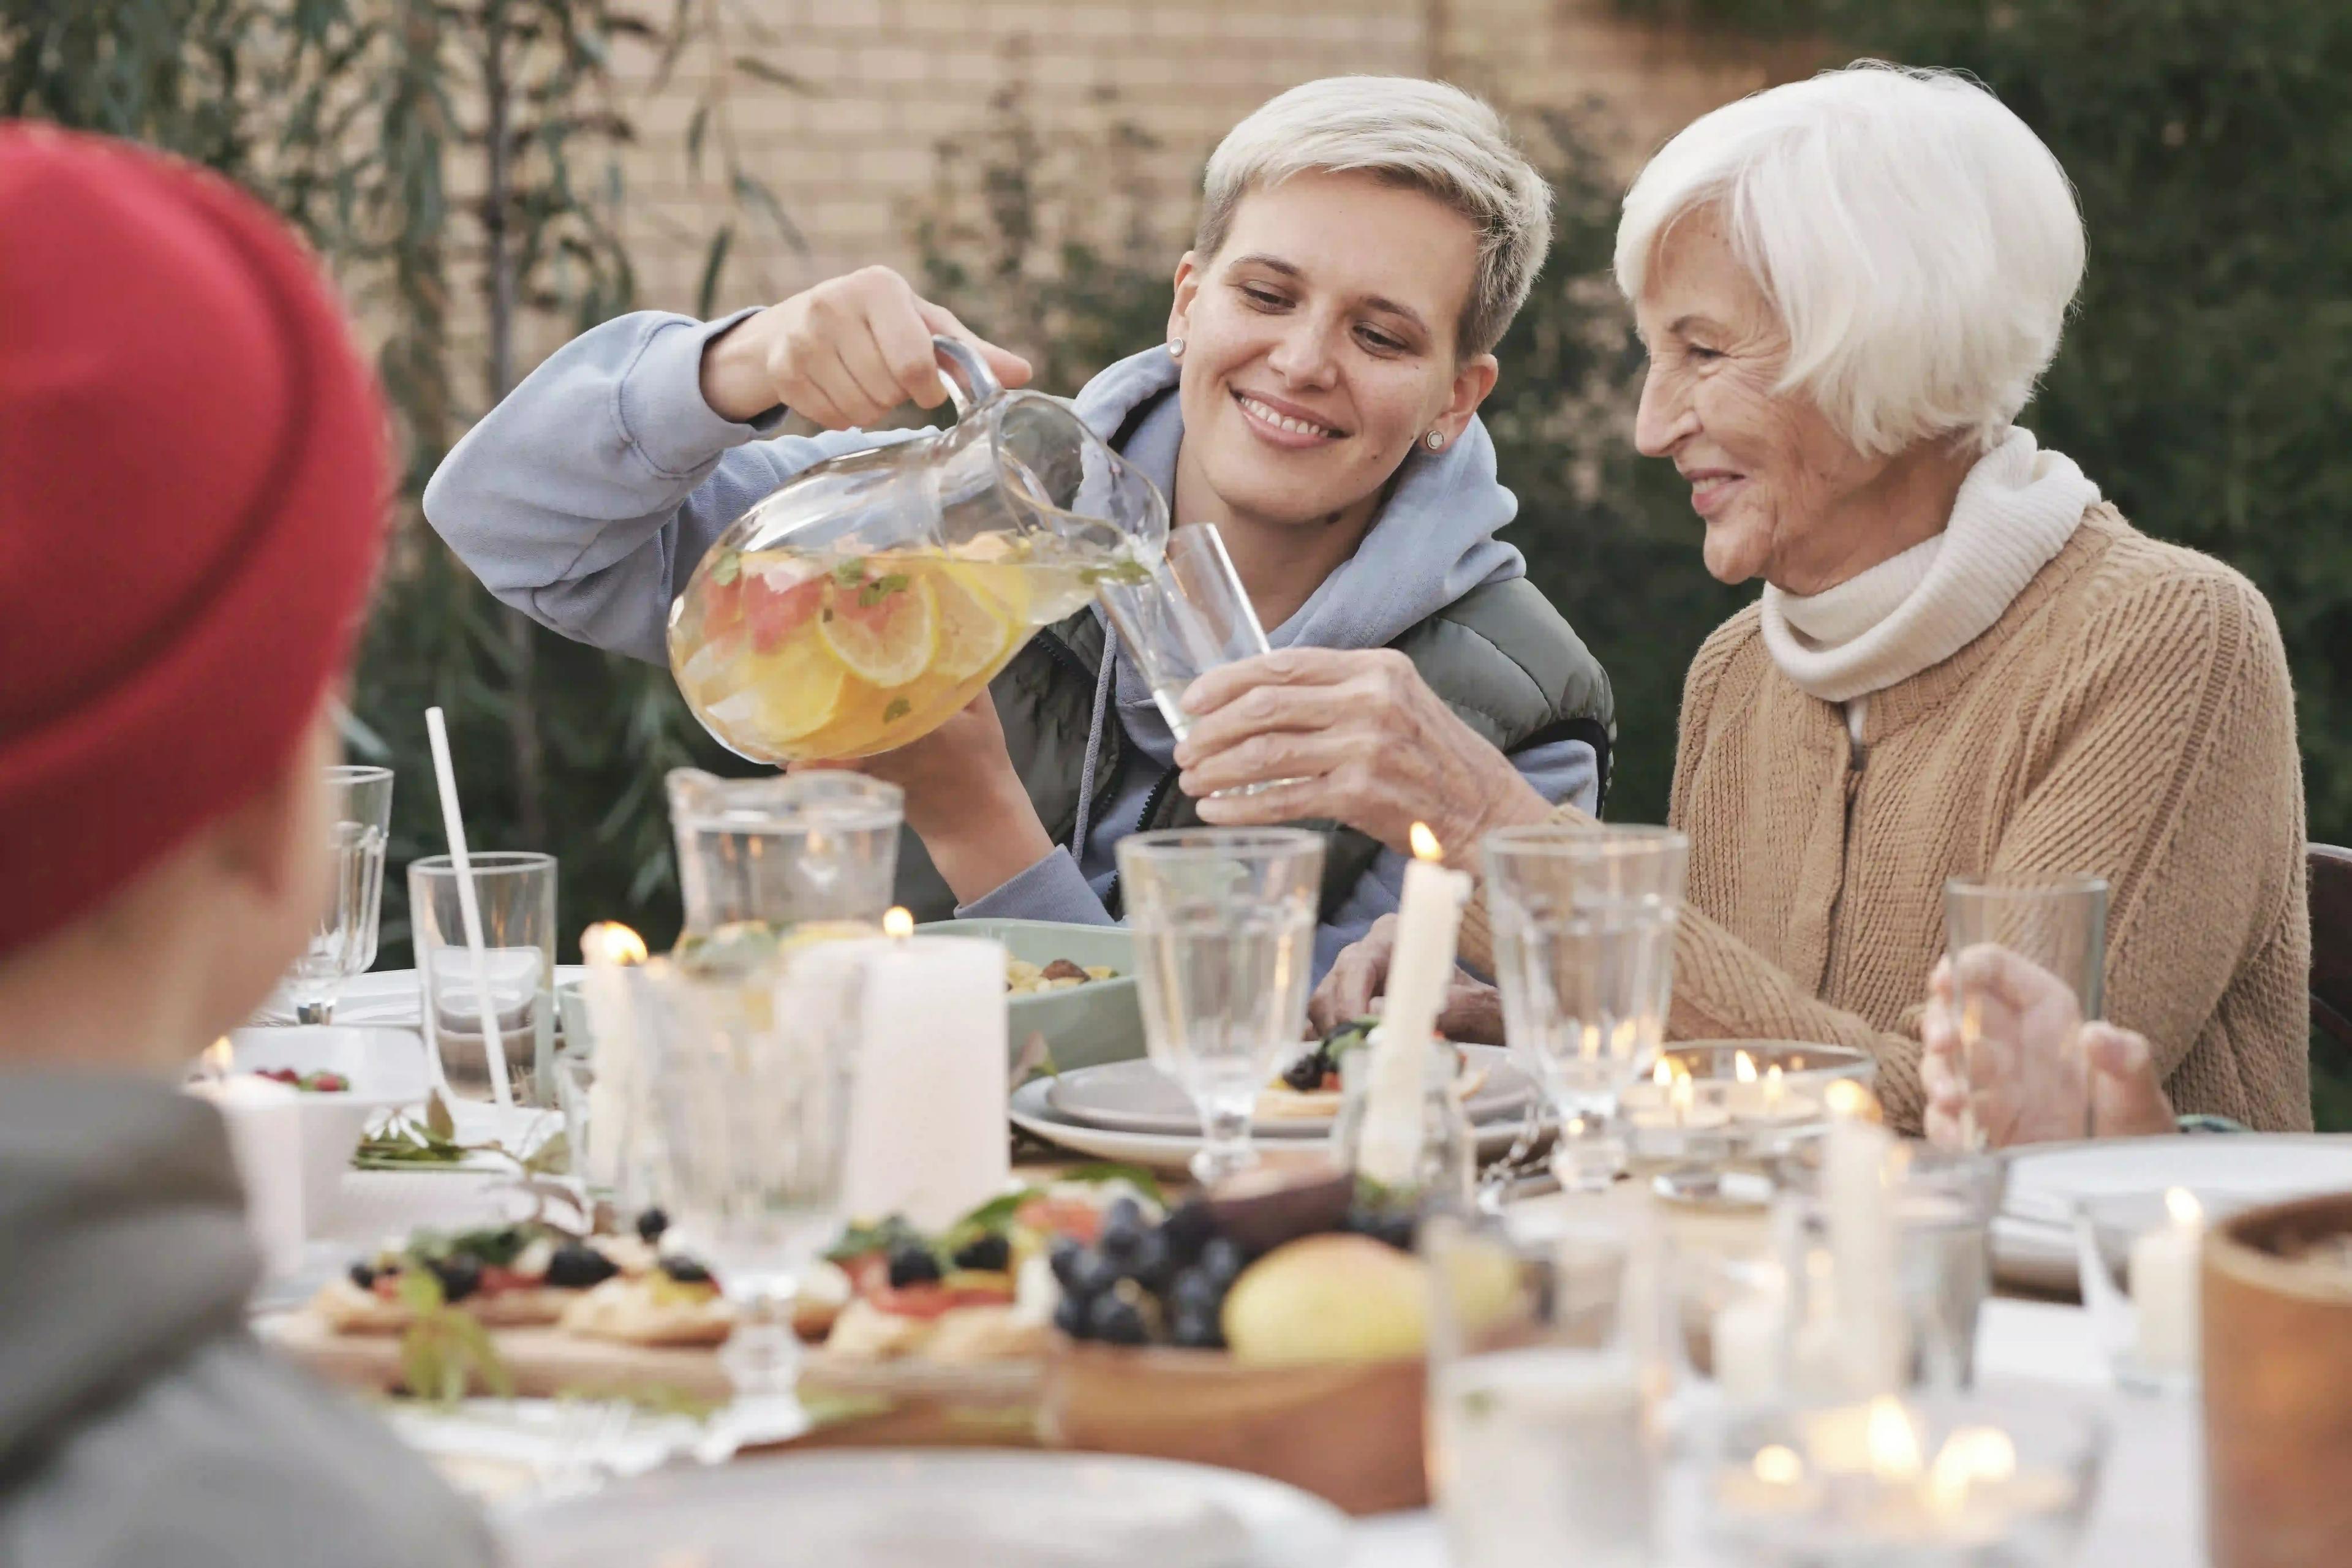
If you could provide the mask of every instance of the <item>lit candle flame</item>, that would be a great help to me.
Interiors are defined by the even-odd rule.
[[[587,928],[581,936],[580,946],[583,962],[591,965],[601,964],[618,966],[641,964],[646,962],[649,953],[644,941],[634,930],[619,922],[599,921]]]
[[[1669,1092],[1669,1101],[1677,1125],[1685,1122],[1695,1105],[1695,1090],[1693,1080],[1687,1076],[1677,1075]]]
[[[902,907],[894,907],[884,914],[882,924],[885,934],[892,938],[904,939],[911,936],[915,923],[909,911]]]
[[[1927,1489],[1929,1508],[1948,1515],[1958,1512],[1966,1504],[1970,1489],[1979,1485],[2000,1485],[2014,1479],[2018,1463],[2014,1443],[2007,1434],[1994,1427],[1974,1426],[1957,1429],[1944,1441],[1929,1470]]]
[[[1869,1090],[1852,1079],[1840,1079],[1829,1086],[1825,1095],[1826,1103],[1832,1114],[1843,1119],[1862,1119],[1875,1120],[1874,1103]]]
[[[1741,1083],[1751,1083],[1757,1080],[1758,1074],[1754,1059],[1745,1049],[1735,1054],[1735,1079]]]
[[[2184,1188],[2174,1186],[2167,1189],[2164,1199],[2167,1211],[2174,1226],[2182,1228],[2192,1228],[2201,1225],[2203,1217],[2201,1205],[2193,1193]]]
[[[227,1037],[222,1037],[205,1048],[200,1055],[200,1063],[203,1075],[209,1079],[223,1080],[230,1075],[234,1060],[234,1049]]]
[[[1763,1098],[1767,1107],[1777,1107],[1782,1099],[1784,1091],[1784,1083],[1782,1068],[1775,1063],[1767,1069],[1763,1081]]]
[[[1439,862],[1443,857],[1442,846],[1433,833],[1425,824],[1416,821],[1411,826],[1409,837],[1415,859],[1426,862]]]
[[[1662,1057],[1655,1065],[1652,1076],[1653,1082],[1663,1091],[1671,1089],[1675,1077],[1673,1065],[1669,1059]]]
[[[1923,1467],[1918,1433],[1900,1401],[1887,1394],[1873,1399],[1869,1405],[1866,1432],[1867,1451],[1873,1474],[1883,1479],[1905,1479],[1918,1477]]]
[[[1790,1447],[1776,1444],[1768,1446],[1759,1451],[1752,1461],[1754,1473],[1759,1481],[1775,1486],[1794,1486],[1803,1479],[1804,1468],[1801,1458]]]

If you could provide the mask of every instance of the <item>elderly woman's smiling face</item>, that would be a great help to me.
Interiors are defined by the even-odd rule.
[[[1637,327],[1650,356],[1634,435],[1643,455],[1671,458],[1692,487],[1693,506],[1706,523],[1703,559],[1711,575],[1728,584],[1760,576],[1792,593],[1818,593],[1886,552],[1847,516],[1885,479],[1890,462],[1858,452],[1801,390],[1779,390],[1790,347],[1787,331],[1770,300],[1735,256],[1717,211],[1701,207],[1665,228],[1634,307]]]

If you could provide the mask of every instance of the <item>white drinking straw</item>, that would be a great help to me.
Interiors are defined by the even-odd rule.
[[[495,1104],[510,1107],[512,1099],[503,1043],[491,994],[477,888],[472,875],[443,710],[436,706],[427,708],[425,716],[447,841],[458,890],[464,935],[470,952],[480,1023]]]

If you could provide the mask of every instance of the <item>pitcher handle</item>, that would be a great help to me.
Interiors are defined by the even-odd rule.
[[[960,420],[974,407],[1002,395],[1004,390],[980,354],[961,341],[946,335],[935,335],[933,341],[936,357],[944,373],[942,377]]]

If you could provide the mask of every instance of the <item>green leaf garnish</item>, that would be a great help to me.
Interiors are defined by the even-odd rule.
[[[852,558],[840,563],[832,572],[836,584],[845,588],[856,587],[865,580],[866,567],[865,560],[861,558]]]
[[[721,552],[714,561],[710,574],[710,582],[722,587],[733,584],[740,574],[740,557],[739,552],[730,550]]]
[[[909,586],[910,579],[905,573],[894,573],[886,574],[864,584],[858,591],[857,602],[859,608],[872,608],[892,595],[904,591]]]
[[[887,723],[895,722],[906,717],[911,710],[911,702],[904,697],[895,698],[886,708],[881,718]]]
[[[1128,560],[1103,566],[1082,568],[1078,574],[1079,581],[1088,588],[1097,588],[1107,584],[1126,586],[1140,585],[1151,580],[1150,569],[1139,562]]]

